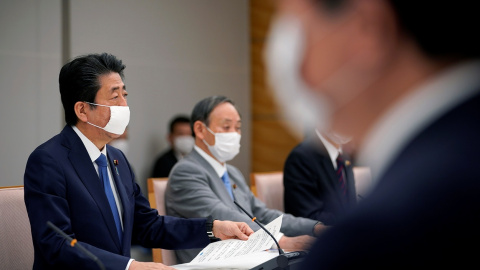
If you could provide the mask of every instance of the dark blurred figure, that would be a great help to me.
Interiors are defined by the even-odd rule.
[[[357,163],[371,166],[374,182],[370,191],[354,210],[321,235],[311,250],[302,269],[318,269],[444,267],[453,266],[459,269],[478,264],[476,245],[480,239],[480,232],[477,227],[480,214],[480,171],[476,169],[480,161],[480,60],[480,41],[477,37],[478,27],[478,11],[475,1],[351,0],[280,0],[277,14],[268,41],[266,58],[270,81],[283,108],[309,125],[320,125],[353,137],[359,145]]]
[[[287,158],[284,167],[283,181],[284,187],[284,202],[285,212],[293,215],[321,221],[324,225],[334,225],[338,219],[352,208],[356,203],[356,195],[355,182],[353,172],[353,165],[348,155],[342,150],[342,146],[348,142],[348,138],[339,136],[332,132],[320,132],[316,130],[302,142],[293,149]]]
[[[153,168],[152,177],[168,177],[171,170],[178,160],[182,158],[192,150],[194,145],[194,139],[192,135],[192,131],[190,125],[190,119],[186,116],[180,115],[175,117],[170,121],[169,128],[169,133],[167,139],[170,145],[169,149],[164,151],[157,159],[155,163]]]

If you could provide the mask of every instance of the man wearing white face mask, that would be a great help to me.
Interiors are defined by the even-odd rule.
[[[269,209],[253,195],[245,181],[244,177],[238,169],[226,163],[231,160],[239,153],[241,136],[241,118],[232,100],[222,96],[213,96],[204,99],[197,103],[192,111],[191,122],[195,138],[194,150],[183,159],[178,162],[171,172],[166,192],[166,208],[169,215],[181,217],[196,217],[206,215],[211,215],[224,219],[248,222],[254,231],[260,228],[251,221],[248,216],[234,204],[234,200],[257,218],[259,222],[266,224],[284,213],[281,231],[284,235],[278,240],[281,248],[293,250],[308,249],[315,238],[313,237],[321,233],[325,226],[316,220],[295,217],[277,210]],[[178,261],[183,263],[191,261],[201,249],[191,249],[176,251]]]
[[[244,223],[214,220],[203,218],[189,220],[166,216],[159,216],[155,209],[151,209],[148,200],[143,196],[127,159],[122,152],[107,144],[112,140],[119,137],[125,130],[130,120],[130,111],[126,101],[127,94],[123,78],[124,64],[111,54],[104,53],[81,56],[64,65],[60,72],[59,80],[61,97],[67,124],[61,132],[35,149],[29,157],[24,175],[25,202],[30,222],[35,256],[33,270],[52,269],[98,269],[97,263],[82,252],[74,248],[61,236],[47,226],[48,221],[54,224],[91,253],[109,270],[162,269],[174,269],[162,264],[135,261],[130,255],[131,242],[138,243],[146,247],[179,248],[200,248],[208,245],[214,236],[224,239],[235,238],[246,240],[253,231]]]
[[[167,139],[170,145],[170,148],[161,154],[157,159],[154,165],[153,171],[151,177],[168,177],[171,170],[175,164],[193,149],[194,143],[194,139],[192,135],[192,131],[190,125],[190,120],[187,116],[179,115],[173,118],[170,122],[169,127],[169,133]]]

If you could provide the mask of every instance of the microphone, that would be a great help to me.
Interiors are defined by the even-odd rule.
[[[94,261],[95,261],[101,270],[105,270],[105,267],[101,261],[92,253],[86,249],[76,241],[78,240],[74,239],[73,239],[61,230],[51,222],[47,220],[47,226],[49,227],[59,234],[66,240],[70,243],[70,246],[75,247],[77,247],[80,251],[86,255]]]
[[[249,270],[271,270],[275,269],[276,270],[300,270],[300,263],[307,254],[307,252],[303,251],[299,251],[284,253],[274,236],[259,222],[251,215],[241,206],[234,200],[233,202],[248,216],[262,229],[270,236],[272,237],[278,248],[279,256],[278,256],[260,264],[255,267]]]
[[[262,229],[270,236],[271,236],[278,248],[279,254],[280,255],[284,254],[284,252],[280,247],[280,246],[274,236],[267,230],[266,229],[263,225],[256,220],[256,217],[254,217],[251,215],[242,207],[234,200],[233,202],[248,216],[252,219],[252,222],[254,222],[258,225],[259,225],[261,229]]]

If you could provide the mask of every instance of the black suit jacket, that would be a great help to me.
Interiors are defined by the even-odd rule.
[[[318,239],[301,269],[364,269],[368,268],[379,269],[425,267],[432,268],[453,266],[457,269],[469,268],[478,262],[478,243],[480,239],[480,231],[478,227],[480,216],[480,145],[480,94],[445,114],[410,141],[393,162],[370,195],[362,201],[348,217]]]
[[[172,148],[167,151],[163,153],[160,157],[158,157],[154,165],[153,171],[152,173],[152,177],[168,177],[171,170],[178,160],[174,153],[174,151]]]
[[[326,225],[334,225],[338,219],[340,217],[356,204],[356,194],[354,178],[352,168],[352,164],[345,166],[347,190],[346,196],[342,194],[336,175],[336,171],[325,147],[317,135],[313,134],[310,138],[296,146],[289,155],[286,160],[284,168],[284,202],[285,212],[297,216],[309,218],[320,221]]]
[[[148,200],[144,197],[134,179],[134,175],[127,160],[121,151],[107,144],[107,157],[123,209],[123,243],[119,242],[113,217],[105,192],[94,166],[82,141],[70,126],[66,126],[62,132],[35,149],[28,159],[24,176],[25,202],[31,226],[34,251],[34,269],[97,269],[98,265],[76,249],[71,247],[63,238],[46,226],[47,221],[50,221],[71,237],[77,239],[79,243],[100,259],[107,269],[125,269],[130,256],[131,242],[133,238],[146,247],[161,247],[170,249],[185,248],[198,248],[206,246],[209,242],[205,229],[205,219],[196,219],[188,220],[165,216],[159,216],[157,211],[150,208]]]

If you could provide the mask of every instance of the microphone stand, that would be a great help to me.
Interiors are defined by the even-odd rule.
[[[260,223],[241,206],[234,200],[233,202],[248,216],[252,219],[252,222],[254,222],[270,236],[271,236],[278,248],[279,256],[278,256],[258,265],[250,270],[274,270],[272,269],[279,270],[300,270],[299,262],[303,261],[303,258],[308,254],[304,251],[298,251],[285,253],[281,248],[274,236]]]
[[[78,240],[74,239],[73,239],[65,233],[52,223],[49,221],[47,221],[47,225],[52,229],[59,234],[66,240],[69,242],[70,246],[78,248],[79,250],[90,258],[97,263],[97,264],[101,270],[105,270],[105,267],[101,261],[92,253],[86,249],[76,241]]]

